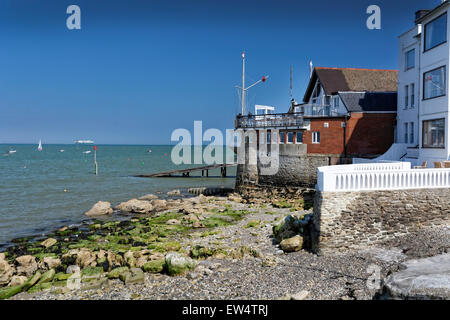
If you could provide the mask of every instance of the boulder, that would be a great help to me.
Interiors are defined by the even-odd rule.
[[[165,259],[161,259],[159,260],[155,260],[149,261],[143,265],[142,269],[146,272],[153,273],[159,273],[163,271],[165,263]]]
[[[192,259],[179,253],[175,252],[171,252],[167,254],[165,258],[165,262],[169,275],[173,275],[182,274],[190,270],[194,269],[195,265],[195,261]]]
[[[23,291],[25,291],[32,287],[38,282],[41,277],[41,273],[38,271],[23,285]]]
[[[110,251],[107,251],[106,255],[109,268],[115,268],[120,267],[124,264],[124,260],[122,256],[114,253]]]
[[[96,263],[97,258],[95,253],[86,248],[81,248],[77,254],[77,255],[75,263],[82,269],[83,269],[89,266],[94,267],[97,265],[97,261]]]
[[[129,268],[125,266],[123,267],[119,267],[112,270],[108,273],[107,277],[110,279],[118,279],[122,273],[126,272],[130,269]]]
[[[126,284],[139,283],[143,283],[145,279],[145,275],[143,271],[139,268],[132,268],[128,271],[124,272],[120,274],[119,278]]]
[[[167,202],[166,200],[156,199],[151,201],[151,205],[153,206],[153,210],[156,212],[158,212],[163,211],[168,209]]]
[[[29,279],[25,276],[13,276],[10,281],[8,285],[9,287],[13,287],[22,285]]]
[[[384,289],[385,297],[389,299],[426,300],[436,299],[443,300],[450,300],[450,252],[433,257],[406,261],[400,266],[404,269],[388,276],[384,281]]]
[[[23,290],[23,286],[25,285],[19,285],[15,286],[2,288],[0,290],[0,300],[5,299],[7,299],[19,293]]]
[[[166,224],[171,225],[180,225],[181,223],[182,222],[176,219],[171,219],[167,221]]]
[[[39,269],[45,270],[49,270],[57,267],[61,265],[61,260],[58,258],[50,257],[44,257],[42,260],[38,265]]]
[[[55,270],[53,269],[51,269],[44,273],[43,273],[39,280],[38,284],[40,284],[50,282],[52,281],[55,275]]]
[[[173,191],[167,192],[167,195],[172,196],[181,195],[181,191],[179,190],[171,190]]]
[[[44,247],[44,248],[48,248],[56,244],[57,242],[57,240],[53,238],[49,238],[45,240],[40,243],[40,245]]]
[[[99,201],[88,211],[84,214],[87,216],[92,216],[90,217],[96,216],[109,215],[113,213],[113,208],[112,210],[111,205],[109,202]]]
[[[301,291],[297,293],[290,296],[290,299],[293,300],[306,300],[309,295],[309,292],[305,290]]]
[[[282,222],[277,225],[273,227],[273,233],[278,243],[285,239],[291,238],[297,235],[303,235],[308,232],[306,232],[311,219],[311,215],[301,215],[291,214],[286,217]]]
[[[297,235],[297,236],[287,239],[285,239],[280,243],[281,249],[285,252],[292,252],[299,251],[302,249],[303,243],[303,239],[301,236]]]
[[[150,201],[143,200],[131,199],[131,200],[121,203],[117,206],[117,209],[124,212],[131,213],[145,214],[149,213],[153,211],[153,207]]]
[[[149,201],[158,199],[158,196],[157,196],[153,194],[149,194],[145,195],[139,198],[139,200],[145,200]]]
[[[11,278],[13,275],[15,271],[14,266],[10,265],[5,259],[3,252],[1,255],[0,253],[0,286],[3,286],[9,283]]]
[[[23,275],[29,277],[30,277],[35,273],[38,268],[38,265],[34,256],[29,255],[25,255],[16,258],[16,262],[18,265],[16,269],[18,275]]]

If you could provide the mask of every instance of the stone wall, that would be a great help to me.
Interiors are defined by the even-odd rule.
[[[315,198],[313,220],[311,228],[311,235],[313,239],[312,251],[317,251],[321,248],[339,248],[362,247],[375,244],[413,232],[425,227],[448,225],[450,221],[450,188],[444,189],[425,189],[351,192],[316,192]]]

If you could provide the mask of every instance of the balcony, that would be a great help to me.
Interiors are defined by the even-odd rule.
[[[252,129],[261,128],[285,128],[290,127],[303,128],[305,124],[302,113],[285,113],[281,114],[254,115],[241,116],[237,115],[235,122],[235,128],[254,128]]]

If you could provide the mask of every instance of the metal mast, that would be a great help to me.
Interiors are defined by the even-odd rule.
[[[242,107],[242,115],[246,114],[245,113],[245,76],[245,52],[242,52],[242,69],[243,67],[242,74],[242,95],[241,99]]]

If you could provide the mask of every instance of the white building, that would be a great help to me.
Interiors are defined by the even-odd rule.
[[[415,164],[427,161],[429,167],[433,167],[433,162],[438,161],[448,160],[450,153],[449,113],[450,103],[448,95],[449,91],[448,70],[450,53],[448,44],[449,26],[447,17],[450,6],[449,1],[443,1],[439,6],[431,10],[421,10],[416,13],[415,27],[399,36],[399,73],[397,130],[396,143],[408,145],[407,155],[401,159],[391,159],[410,161]]]

